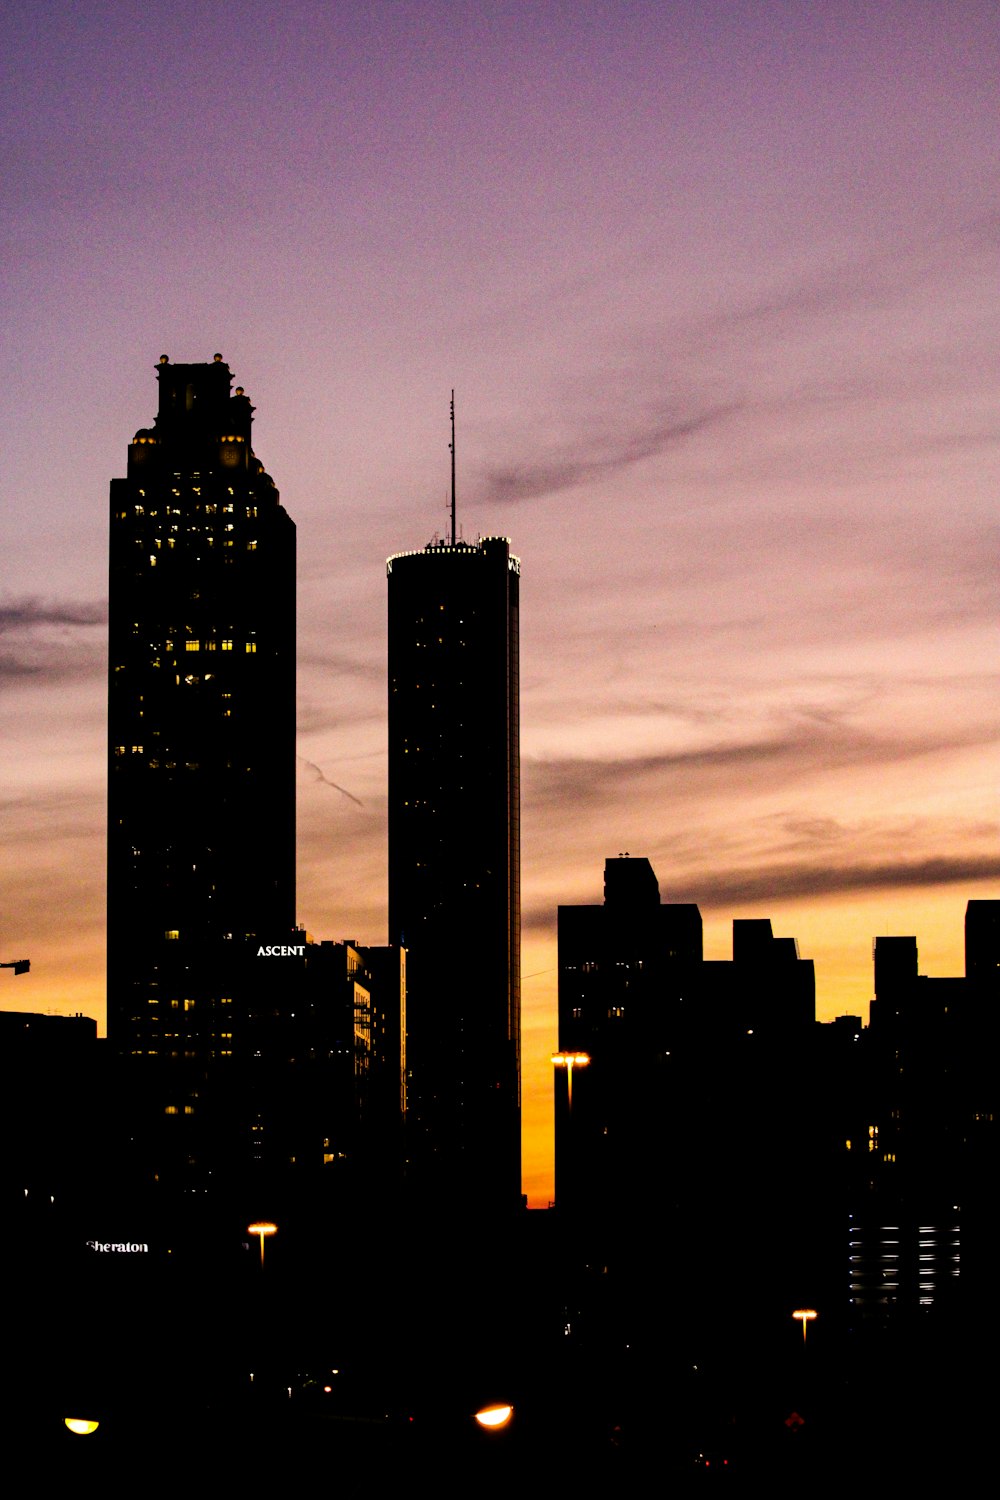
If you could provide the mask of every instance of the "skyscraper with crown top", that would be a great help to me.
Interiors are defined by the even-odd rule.
[[[109,698],[108,1036],[117,1053],[201,1061],[233,1054],[232,959],[249,936],[290,932],[295,922],[295,528],[251,443],[252,404],[218,353],[210,364],[173,364],[163,355],[158,364],[159,408],[153,427],[140,429],[129,446],[127,476],[111,483]]]

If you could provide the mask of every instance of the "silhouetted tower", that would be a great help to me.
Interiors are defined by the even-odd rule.
[[[111,483],[109,698],[108,1017],[111,1043],[118,1052],[195,1059],[228,1055],[233,1049],[232,953],[249,934],[287,932],[294,926],[295,752],[295,528],[251,446],[252,405],[218,354],[210,364],[158,364],[159,411],[153,428],[139,430],[129,447],[128,475]]]
[[[520,1191],[520,984],[518,641],[519,562],[503,538],[489,537],[469,543],[452,537],[388,559],[389,777],[389,941],[407,949],[407,1115],[411,1174],[422,1187],[463,1202],[502,1207],[518,1202]]]
[[[702,920],[696,904],[661,903],[658,880],[648,859],[625,856],[605,860],[603,905],[558,907],[558,991],[560,1055],[589,1058],[577,1080],[563,1061],[556,1071],[556,1188],[559,1207],[575,1207],[644,1192],[645,1152],[652,1150],[662,1113],[665,1064],[688,1025],[702,965]]]
[[[1000,900],[968,900],[965,921],[965,976],[974,982],[983,995],[997,995],[1000,990]]]

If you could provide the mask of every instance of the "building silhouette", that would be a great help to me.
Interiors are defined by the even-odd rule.
[[[422,1190],[439,1196],[446,1190],[465,1203],[502,1206],[520,1201],[520,991],[518,648],[519,563],[502,537],[466,542],[453,539],[388,559],[389,785],[389,942],[406,948],[408,1158],[411,1176]]]
[[[561,1058],[585,1058],[589,1061],[556,1064],[556,1195],[561,1207],[616,1200],[630,1192],[642,1192],[646,1152],[655,1138],[663,1107],[659,1097],[666,1061],[693,1004],[702,958],[702,920],[696,904],[662,904],[657,878],[648,859],[624,855],[604,862],[604,904],[558,907],[558,969],[559,1045]]]
[[[158,365],[159,410],[153,427],[139,430],[129,446],[127,477],[111,483],[109,674],[108,1026],[110,1044],[120,1054],[197,1062],[233,1055],[241,1022],[232,989],[233,951],[251,936],[287,934],[295,927],[295,529],[271,479],[251,449],[251,403],[218,354],[209,364],[173,364],[163,355]]]

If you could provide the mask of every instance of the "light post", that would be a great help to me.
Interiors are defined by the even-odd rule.
[[[803,1343],[805,1346],[806,1340],[808,1323],[816,1319],[817,1313],[815,1309],[807,1308],[795,1310],[792,1314],[793,1319],[800,1321],[802,1326]]]
[[[262,1271],[264,1266],[264,1239],[277,1233],[277,1226],[271,1221],[255,1221],[247,1226],[248,1233],[259,1236],[260,1250],[260,1262]]]
[[[567,1069],[567,1110],[571,1115],[572,1107],[572,1086],[574,1069],[588,1066],[591,1061],[590,1055],[583,1052],[557,1052],[551,1055],[551,1060],[554,1066]]]

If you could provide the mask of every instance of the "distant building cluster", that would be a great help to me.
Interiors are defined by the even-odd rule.
[[[620,856],[605,863],[603,905],[559,907],[559,1052],[554,1055],[556,1099],[556,1203],[599,1257],[653,1243],[661,1273],[691,1294],[716,1300],[788,1296],[790,1281],[801,1283],[801,1295],[852,1305],[859,1315],[930,1306],[954,1297],[963,1262],[963,1221],[981,1218],[996,1163],[996,1058],[1000,970],[1000,901],[968,902],[965,977],[933,980],[920,975],[915,937],[879,937],[874,944],[874,998],[867,1028],[857,1015],[816,1023],[813,962],[800,958],[794,938],[774,936],[768,920],[734,920],[732,961],[704,961],[698,907],[660,902],[657,878],[647,860]]]

